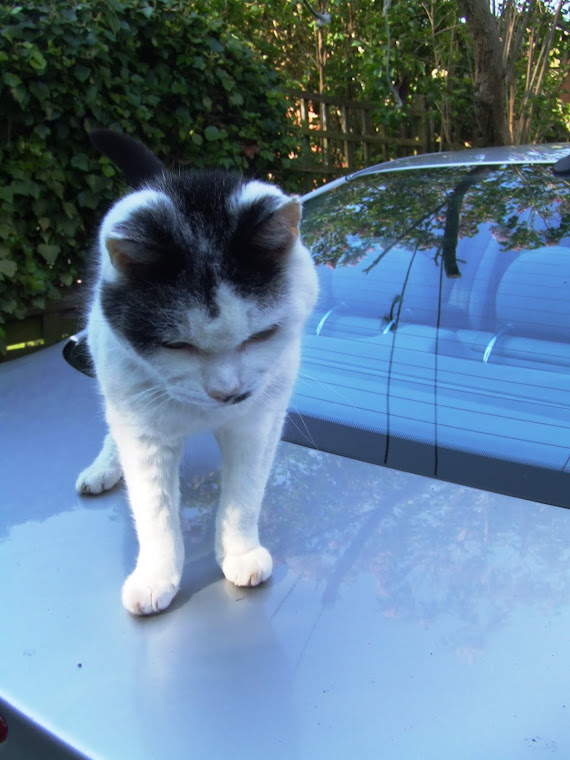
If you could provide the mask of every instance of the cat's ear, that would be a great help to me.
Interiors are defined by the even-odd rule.
[[[124,173],[130,186],[136,188],[153,177],[165,171],[164,164],[143,144],[126,135],[106,129],[96,129],[89,133],[90,141],[97,149],[113,161]]]
[[[255,229],[252,238],[252,243],[278,255],[286,253],[292,248],[298,237],[302,210],[300,198],[296,196],[289,196]]]
[[[156,253],[137,241],[124,238],[108,237],[105,241],[105,245],[107,249],[111,263],[118,272],[127,277],[131,277],[144,274],[155,262],[157,258]]]

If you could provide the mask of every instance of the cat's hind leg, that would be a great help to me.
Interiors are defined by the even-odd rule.
[[[94,462],[82,471],[76,481],[76,490],[81,494],[99,494],[112,488],[118,483],[122,476],[122,469],[119,460],[118,452],[113,438],[111,434],[107,434],[104,440],[102,448]]]

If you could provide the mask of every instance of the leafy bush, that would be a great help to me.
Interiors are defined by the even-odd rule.
[[[83,270],[89,243],[99,217],[126,187],[109,161],[91,149],[86,133],[94,127],[103,126],[127,132],[143,141],[168,163],[188,167],[214,165],[262,174],[280,168],[292,145],[287,132],[286,104],[276,74],[254,55],[244,42],[226,32],[220,19],[208,15],[202,2],[178,2],[174,0],[30,0],[24,5],[0,5],[0,339],[4,321],[44,307],[46,299],[56,298],[63,287],[71,285]]]

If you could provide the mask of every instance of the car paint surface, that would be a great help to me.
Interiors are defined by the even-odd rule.
[[[276,560],[273,578],[259,589],[237,589],[224,580],[213,555],[214,512],[219,490],[219,454],[209,433],[188,440],[181,469],[182,513],[187,557],[180,594],[165,613],[145,619],[132,618],[120,605],[120,587],[136,558],[136,540],[123,487],[98,497],[79,497],[74,490],[75,475],[97,452],[105,427],[96,384],[66,365],[59,345],[0,367],[1,490],[0,555],[0,713],[9,719],[9,737],[0,747],[0,758],[33,758],[24,745],[34,730],[36,758],[82,756],[104,760],[160,758],[304,758],[352,756],[362,758],[519,758],[542,753],[570,757],[570,511],[450,484],[282,442],[265,499],[260,535]],[[48,745],[47,735],[58,736],[60,746]]]

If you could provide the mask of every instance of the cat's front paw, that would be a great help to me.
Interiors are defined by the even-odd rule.
[[[268,579],[271,575],[273,564],[271,556],[267,550],[262,546],[258,546],[257,548],[241,554],[226,554],[221,561],[222,570],[227,580],[231,581],[234,585],[242,587],[252,586],[256,586]]]
[[[135,569],[133,573],[127,577],[122,590],[122,598],[123,606],[131,613],[135,615],[147,615],[159,612],[167,608],[179,589],[180,577],[173,574],[167,575],[151,574]]]
[[[122,471],[120,465],[101,467],[96,461],[80,473],[77,479],[75,486],[78,493],[95,495],[111,489],[118,483],[122,476]]]

